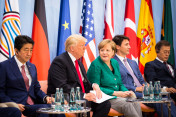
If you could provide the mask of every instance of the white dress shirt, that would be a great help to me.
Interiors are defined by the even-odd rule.
[[[68,51],[68,54],[70,57],[75,67],[75,62],[76,58],[70,53]],[[80,68],[80,67],[79,65],[79,69],[81,76],[83,82],[84,78],[82,74],[82,72]]]
[[[24,62],[25,68],[26,75],[29,80],[29,87],[31,85],[32,79],[32,78],[27,67],[26,63],[25,64]],[[22,71],[21,65],[22,66],[23,65],[18,59],[16,56],[14,56],[15,60],[17,63],[19,70]]]

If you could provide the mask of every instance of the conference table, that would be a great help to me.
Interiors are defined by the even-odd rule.
[[[129,99],[125,100],[128,102],[137,103],[161,103],[161,110],[162,114],[161,117],[163,117],[163,104],[166,104],[168,109],[168,116],[171,117],[171,105],[172,99],[164,98],[160,100],[151,100],[137,99]]]

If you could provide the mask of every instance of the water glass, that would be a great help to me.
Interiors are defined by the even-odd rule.
[[[64,109],[65,111],[69,111],[69,94],[68,93],[64,93]]]
[[[55,109],[55,94],[51,94],[51,108],[54,109]]]

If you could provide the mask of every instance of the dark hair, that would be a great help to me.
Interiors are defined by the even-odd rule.
[[[129,40],[127,41],[131,40],[127,37],[123,35],[117,35],[112,39],[116,44],[117,45],[121,46],[121,45],[123,41],[124,40]]]
[[[15,39],[14,49],[15,47],[18,51],[19,50],[23,47],[23,45],[27,44],[31,44],[34,45],[34,41],[28,36],[24,35],[18,35]]]
[[[162,46],[171,46],[169,42],[165,40],[162,40],[158,42],[155,47],[156,53],[159,53]]]

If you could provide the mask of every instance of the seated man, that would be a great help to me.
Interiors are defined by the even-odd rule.
[[[108,113],[110,109],[110,105],[109,100],[99,104],[95,103],[94,102],[96,101],[96,97],[93,93],[89,93],[90,90],[92,90],[92,85],[88,80],[86,74],[86,72],[83,65],[78,59],[79,59],[83,56],[85,49],[85,45],[87,40],[83,37],[79,35],[70,35],[72,36],[68,37],[65,43],[65,48],[66,52],[63,53],[55,58],[52,63],[49,70],[48,81],[48,87],[47,92],[48,94],[52,94],[56,92],[56,88],[63,88],[64,93],[70,93],[71,88],[74,87],[72,88],[80,87],[81,90],[84,94],[84,98],[89,101],[94,101],[91,102],[91,106],[93,113],[93,117],[107,117]],[[98,93],[98,98],[101,98],[101,92],[99,87],[97,84],[93,84],[93,88],[96,92],[97,95]]]
[[[21,112],[26,116],[31,116],[36,114],[36,110],[39,108],[44,107],[49,107],[50,105],[43,103],[51,103],[51,98],[46,95],[40,88],[39,82],[37,80],[37,71],[35,65],[28,62],[32,55],[32,53],[34,42],[30,37],[22,35],[20,35],[15,38],[15,45],[14,43],[15,51],[15,56],[5,61],[0,63],[0,74],[1,78],[0,83],[0,102],[16,102]]]
[[[131,90],[136,94],[137,98],[142,98],[142,94],[143,88],[145,82],[144,79],[141,74],[138,66],[136,62],[132,60],[127,58],[126,55],[130,54],[129,53],[130,47],[131,49],[129,42],[130,44],[130,39],[127,37],[122,35],[118,35],[114,37],[113,40],[116,44],[117,52],[113,59],[116,59],[118,61],[120,69],[121,76],[123,84],[125,85],[128,90]],[[154,108],[158,115],[161,116],[161,104],[144,104],[150,107]],[[175,113],[176,108],[172,102],[172,108],[171,106],[172,113],[171,111],[172,117],[176,117],[176,111]],[[163,112],[165,117],[169,116],[168,115],[167,107],[165,104],[163,107]]]
[[[155,48],[157,56],[155,60],[150,62],[146,63],[144,71],[144,75],[147,81],[147,82],[152,81],[160,81],[161,85],[165,91],[172,93],[170,95],[172,99],[176,102],[176,70],[172,64],[167,63],[170,53],[170,47],[171,47],[169,42],[164,40],[161,40],[163,41],[159,41],[156,45]]]

